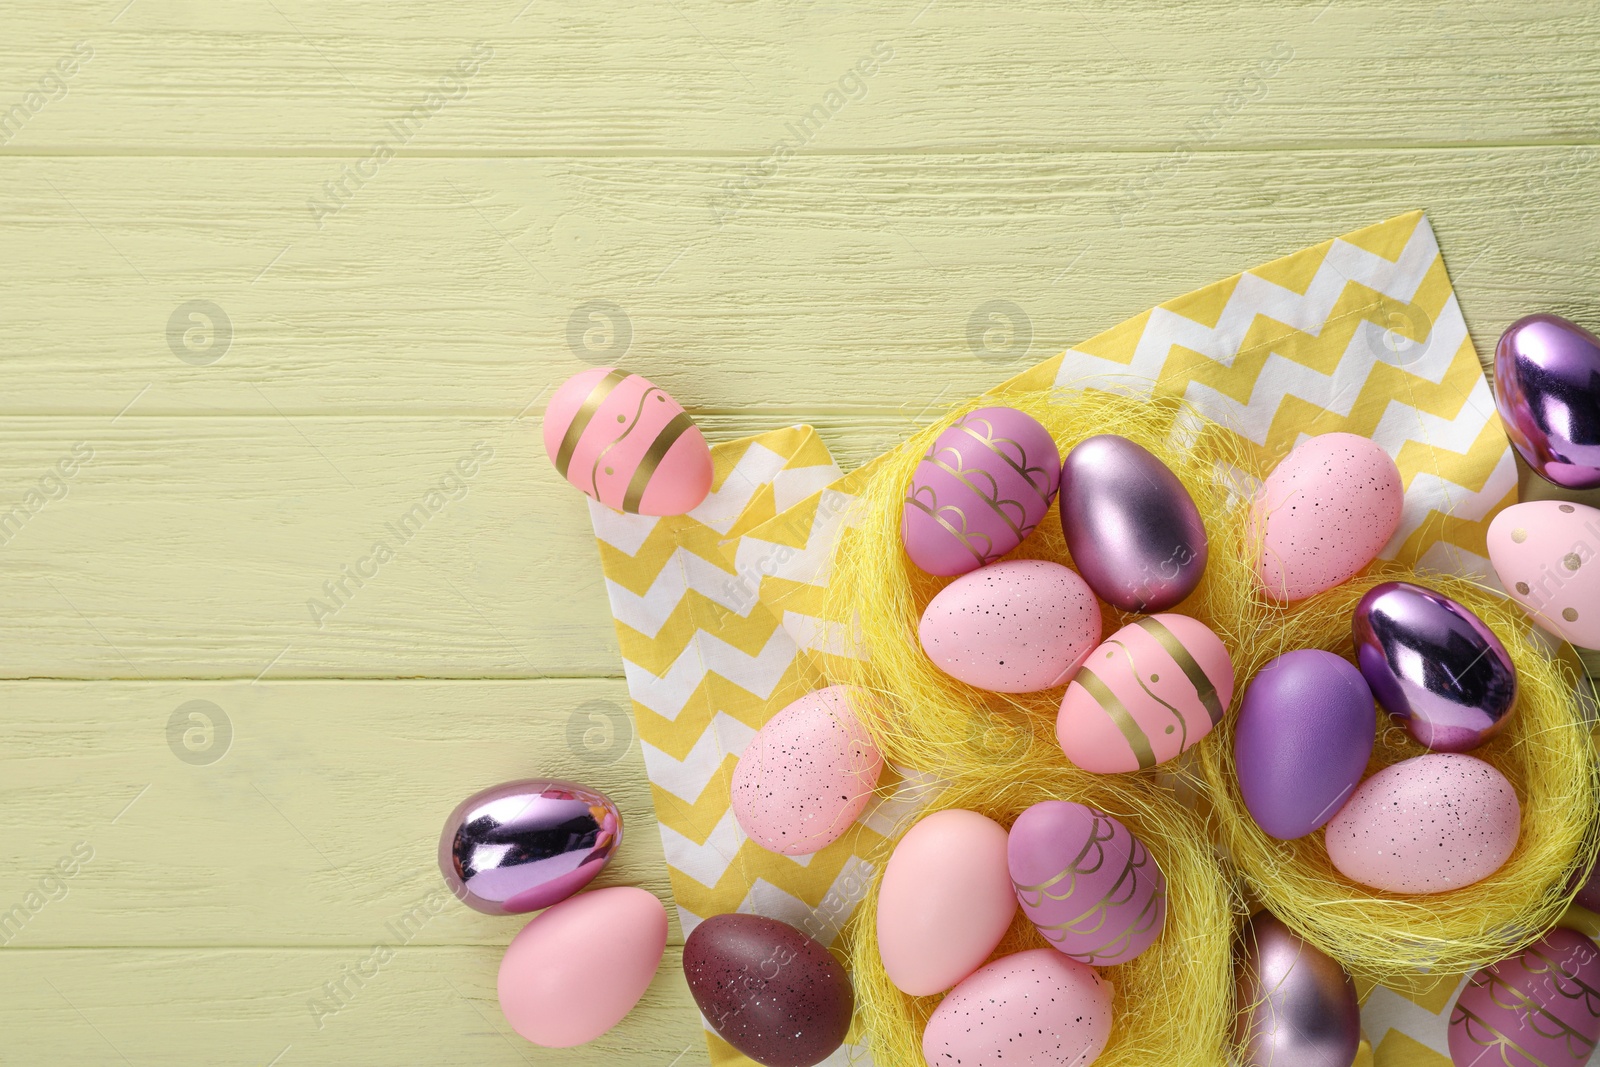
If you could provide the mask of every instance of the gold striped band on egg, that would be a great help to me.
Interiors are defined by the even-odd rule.
[[[1096,701],[1122,733],[1137,759],[1141,770],[1156,766],[1156,761],[1150,741],[1126,707],[1104,682],[1087,666],[1080,669],[1074,678]]]
[[[1189,651],[1167,627],[1154,617],[1144,617],[1135,624],[1152,636],[1178,665],[1190,681],[1207,711],[1213,726],[1219,723],[1223,715],[1223,709],[1215,686]]]
[[[601,405],[614,389],[630,375],[613,368],[597,382],[578,410],[564,435],[555,458],[555,466],[561,476],[566,477],[572,457],[583,434]]]
[[[680,411],[658,434],[632,475],[624,497],[623,511],[630,514],[636,514],[648,483],[665,455],[683,434],[695,424],[687,412]]]

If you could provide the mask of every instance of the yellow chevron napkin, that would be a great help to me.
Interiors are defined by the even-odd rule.
[[[732,769],[753,732],[790,701],[820,685],[827,657],[844,653],[840,624],[823,613],[832,546],[850,522],[854,491],[871,465],[843,477],[812,429],[793,427],[715,447],[713,495],[688,516],[661,519],[622,515],[594,503],[591,509],[677,905],[686,932],[705,916],[747,910],[783,919],[831,945],[873,875],[866,858],[935,785],[901,768],[886,776],[885,794],[840,841],[809,857],[778,857],[744,838],[727,803]],[[1306,249],[1158,306],[1000,384],[988,394],[1066,386],[1181,396],[1254,448],[1267,467],[1307,436],[1340,430],[1372,437],[1395,458],[1407,486],[1402,526],[1383,554],[1415,566],[1490,578],[1485,542],[1488,520],[1516,497],[1516,468],[1430,226],[1418,211]],[[1462,979],[1451,976],[1426,995],[1371,989],[1362,1012],[1375,1067],[1447,1067],[1447,1009]],[[707,1030],[714,1064],[749,1063]],[[854,1036],[828,1063],[866,1063],[867,1051]]]

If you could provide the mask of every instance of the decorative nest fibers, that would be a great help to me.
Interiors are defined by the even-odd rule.
[[[1514,605],[1462,579],[1381,563],[1339,588],[1284,606],[1265,599],[1253,572],[1247,502],[1255,480],[1266,473],[1249,444],[1177,400],[1084,391],[1037,391],[992,395],[967,402],[874,463],[860,494],[856,525],[841,537],[827,594],[826,616],[845,623],[864,659],[835,658],[830,681],[856,685],[880,696],[865,723],[888,761],[948,780],[934,807],[968,807],[1007,825],[1032,802],[1070,799],[1116,815],[1148,846],[1168,879],[1169,907],[1165,934],[1139,958],[1103,972],[1116,987],[1117,1020],[1101,1064],[1170,1067],[1225,1063],[1233,1013],[1232,942],[1244,904],[1234,884],[1358,977],[1391,985],[1488,965],[1540,936],[1570,903],[1570,875],[1595,859],[1600,773],[1574,692],[1575,674],[1547,651]],[[1202,621],[1220,636],[1233,656],[1236,705],[1210,735],[1177,761],[1148,771],[1096,776],[1071,766],[1055,741],[1054,724],[1062,691],[999,695],[946,677],[926,659],[916,637],[921,611],[949,580],[926,575],[906,559],[899,535],[904,490],[932,440],[965,411],[998,403],[1024,410],[1048,428],[1063,453],[1087,437],[1110,430],[1139,443],[1167,465],[1187,488],[1205,521],[1211,548],[1204,580],[1176,610]],[[1438,590],[1476,612],[1505,643],[1519,674],[1518,707],[1503,734],[1473,753],[1498,767],[1516,788],[1523,810],[1517,851],[1496,875],[1459,891],[1423,896],[1384,895],[1345,880],[1330,865],[1319,832],[1294,842],[1275,841],[1256,828],[1238,793],[1230,746],[1238,698],[1261,665],[1288,650],[1320,647],[1352,659],[1351,614],[1360,597],[1376,583],[1406,579]],[[939,998],[907,998],[887,979],[877,954],[875,890],[853,922],[851,952],[858,1002],[878,1063],[920,1065],[920,1031]],[[1054,509],[1011,556],[1071,563]],[[1380,721],[1380,740],[1369,772],[1423,750]],[[998,954],[1045,943],[1021,915]],[[1101,603],[1107,635],[1136,618]]]

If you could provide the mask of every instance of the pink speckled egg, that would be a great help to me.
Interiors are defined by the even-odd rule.
[[[1015,560],[992,564],[957,578],[930,601],[921,618],[918,634],[924,651],[939,669],[959,680],[984,690],[1013,693],[1032,692],[1064,685],[1101,638],[1101,614],[1093,592],[1078,574],[1058,563],[1036,560]]]
[[[998,945],[1016,912],[1017,902],[1007,868],[1007,833],[999,824],[978,813],[962,809],[948,809],[925,816],[904,835],[889,858],[879,890],[877,940],[885,972],[900,990],[914,996],[930,995],[950,988],[976,970]]]
[[[1600,1038],[1600,948],[1586,936],[1568,929],[1555,928],[1526,949],[1473,975],[1450,1014],[1449,1049],[1454,1067],[1577,1067],[1588,1062]]]
[[[1060,455],[1048,431],[1031,416],[1009,407],[988,407],[969,412],[940,434],[915,470],[903,508],[902,537],[907,555],[916,566],[931,574],[949,576],[963,574],[999,559],[1018,545],[1047,513],[1059,488]]]
[[[1475,883],[1497,871],[1511,855],[1519,838],[1520,806],[1514,788],[1495,767],[1465,754],[1431,753],[1392,764],[1366,779],[1326,827],[1325,845],[1332,864],[1350,880],[1386,892],[1421,894],[1449,891]]]
[[[1521,503],[1502,510],[1490,525],[1487,537],[1490,560],[1507,592],[1543,627],[1580,648],[1600,649],[1600,509],[1568,502],[1547,500]]]
[[[786,855],[814,853],[839,838],[865,808],[877,783],[884,761],[851,706],[852,690],[844,686],[831,686],[799,698],[776,714],[751,739],[733,772],[730,805],[741,828],[762,847]]]
[[[1205,737],[1222,717],[1232,698],[1234,682],[1231,660],[1225,645],[1206,625],[1179,614],[1157,614],[1132,622],[1097,647],[1073,678],[1063,698],[1057,721],[1057,739],[1066,755],[1078,767],[1096,773],[1116,773],[1146,769],[1173,758]]]
[[[1014,822],[1008,840],[1008,868],[1022,909],[1049,943],[1070,958],[1099,967],[1118,964],[1138,956],[1155,941],[1163,928],[1166,911],[1166,879],[1144,846],[1119,820],[1078,803],[1046,800],[1028,807]]]
[[[704,500],[711,487],[713,471],[709,445],[691,418],[669,394],[643,377],[602,366],[584,371],[567,380],[551,398],[542,424],[545,449],[558,472],[580,490],[605,505],[629,513],[657,516],[685,514]]]
[[[1008,955],[981,968],[949,993],[930,1016],[923,1037],[923,1054],[929,1067],[1086,1067],[1100,1055],[1111,1037],[1113,986],[1092,969],[1045,947]]]
[[[602,888],[573,896],[541,912],[513,938],[505,953],[497,976],[500,1007],[514,1030],[528,1040],[545,1047],[569,1047],[591,1041],[616,1025],[635,1005],[650,984],[664,952],[668,929],[666,911],[656,896],[636,887]]]
[[[1252,515],[1252,533],[1262,541],[1255,569],[1269,596],[1282,601],[1299,600],[1334,587],[1359,573],[1374,560],[1399,527],[1404,494],[1402,479],[1394,461],[1373,440],[1348,433],[1329,433],[1310,438],[1290,452],[1265,481],[1255,500]]]

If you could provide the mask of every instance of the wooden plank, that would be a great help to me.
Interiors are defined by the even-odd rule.
[[[459,95],[411,131],[406,150],[609,155],[713,150],[762,159],[814,107],[825,107],[805,151],[1121,149],[1189,144],[1199,151],[1227,148],[1495,144],[1595,139],[1600,57],[1579,45],[1600,33],[1595,8],[1582,1],[1452,5],[1357,0],[1280,4],[1259,0],[1127,5],[1101,0],[1065,9],[1043,0],[997,6],[974,0],[914,0],[891,7],[814,3],[731,5],[702,0],[614,13],[500,0],[465,10],[412,4],[379,19],[374,8],[284,1],[242,8],[110,0],[65,10],[33,4],[9,14],[0,53],[8,107],[35,90],[41,103],[4,150],[30,152],[271,152],[321,150],[353,162],[390,134],[388,124],[437,93]],[[94,52],[60,88],[46,80],[79,41]],[[849,75],[878,48],[893,53],[859,88]],[[445,80],[464,61],[473,69],[459,84]]]
[[[333,173],[327,159],[7,159],[0,162],[0,253],[16,279],[0,314],[7,383],[0,411],[9,414],[441,414],[509,416],[536,412],[553,386],[587,365],[618,360],[656,380],[696,412],[757,412],[784,423],[801,414],[918,412],[932,399],[966,396],[1154,304],[1263,261],[1420,205],[1430,211],[1481,352],[1517,316],[1546,307],[1592,323],[1600,319],[1600,147],[1202,154],[1130,203],[1124,185],[1167,161],[1160,153],[799,157],[743,200],[738,213],[718,228],[709,207],[740,164],[726,159],[397,160],[318,230],[305,203]],[[1028,328],[985,348],[980,308],[998,299]],[[583,310],[595,300],[621,308],[625,332]],[[188,310],[197,299],[222,309],[232,327],[213,332],[215,312]]]
[[[0,423],[0,559],[7,609],[0,617],[0,678],[241,678],[247,681],[324,677],[618,677],[622,666],[584,496],[556,476],[538,439],[537,419],[129,416],[13,418]],[[924,404],[901,415],[823,418],[819,427],[852,464],[883,450],[937,410]],[[784,425],[763,416],[709,416],[703,420],[713,440],[731,439]]]
[[[542,1049],[515,1036],[499,1011],[495,985],[501,950],[497,947],[392,946],[386,963],[376,964],[371,943],[322,949],[251,949],[245,948],[0,951],[0,1029],[6,1036],[0,1062],[22,1065],[64,1063],[79,1067],[158,1067],[202,1063],[212,1067],[289,1067],[335,1063],[351,1067],[392,1067],[397,1064],[468,1064],[513,1067],[598,1067],[625,1062],[662,1067],[694,1067],[708,1062],[700,1021],[682,975],[680,949],[669,947],[649,991],[619,1026],[590,1044],[570,1049]],[[325,986],[343,981],[345,999],[335,1002]],[[360,981],[348,977],[359,970],[372,976]]]
[[[578,780],[610,794],[624,816],[624,844],[595,885],[640,885],[671,903],[652,799],[624,685],[616,681],[477,682],[9,683],[2,685],[7,743],[0,752],[0,939],[8,950],[251,947],[357,948],[369,946],[444,886],[435,859],[443,820],[461,799],[480,788],[523,777]],[[482,915],[448,898],[407,944],[502,947],[526,920]],[[673,911],[672,944],[682,943]]]

